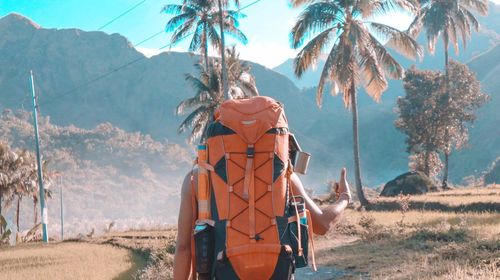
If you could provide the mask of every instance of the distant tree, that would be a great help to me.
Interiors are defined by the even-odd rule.
[[[441,37],[444,43],[445,65],[445,81],[443,84],[445,94],[450,84],[449,71],[449,45],[452,44],[457,54],[459,51],[459,37],[461,37],[464,49],[466,47],[467,41],[471,36],[471,32],[473,28],[479,32],[479,23],[473,12],[476,12],[482,15],[487,15],[488,11],[488,0],[418,0],[420,7],[413,21],[408,28],[408,32],[415,38],[425,29],[428,43],[428,50],[433,54],[439,37]],[[443,179],[443,187],[447,188],[448,160],[451,149],[444,150],[445,160],[445,173]],[[448,138],[451,138],[453,134],[457,135],[458,132],[444,131]]]
[[[15,163],[17,159],[16,154],[11,151],[9,146],[6,143],[0,142],[0,217],[4,217],[2,215],[4,200],[8,199],[12,196],[14,191],[11,174],[15,168],[16,164]],[[2,227],[0,227],[0,234],[4,233]]]
[[[481,92],[481,86],[474,73],[465,65],[451,60],[448,69],[448,79],[445,78],[445,83],[449,83],[444,94],[445,102],[445,107],[438,108],[444,112],[442,114],[445,119],[444,140],[445,147],[442,151],[445,157],[444,166],[444,171],[442,185],[446,189],[448,180],[449,156],[453,149],[461,149],[468,143],[468,128],[476,119],[475,111],[486,103],[489,99],[488,95]]]
[[[20,231],[20,212],[21,202],[24,197],[29,197],[36,201],[34,204],[35,224],[36,222],[36,205],[39,197],[38,192],[37,171],[36,162],[33,155],[27,151],[23,150],[18,152],[12,151],[8,145],[0,143],[0,198],[4,204],[4,208],[9,208],[16,200],[16,222],[17,230]],[[44,173],[44,177],[49,184],[49,174],[45,169]],[[46,189],[44,194],[50,197],[50,192]],[[2,207],[0,207],[0,216],[1,214]]]
[[[480,84],[473,73],[464,65],[451,60],[449,68],[449,78],[451,82],[446,90],[442,85],[448,81],[442,73],[435,71],[421,71],[414,69],[407,71],[404,81],[404,86],[406,93],[405,97],[399,98],[397,103],[399,116],[395,123],[397,128],[407,135],[407,149],[410,153],[423,156],[423,172],[428,176],[432,175],[430,162],[432,153],[442,152],[445,156],[443,180],[443,187],[447,187],[449,153],[454,149],[460,149],[467,144],[468,136],[468,125],[475,121],[475,110],[480,107],[488,100],[488,96],[480,92]]]
[[[195,91],[195,95],[181,102],[176,109],[176,114],[180,115],[184,114],[189,110],[193,110],[185,119],[177,129],[180,134],[190,128],[192,129],[189,140],[192,144],[198,137],[202,143],[206,140],[206,134],[208,126],[212,120],[216,109],[220,106],[225,99],[222,88],[221,77],[222,65],[218,64],[215,60],[210,60],[208,69],[199,63],[195,65],[199,73],[199,77],[191,74],[186,74],[186,79]],[[235,48],[225,50],[227,58],[226,65],[229,71],[229,92],[231,98],[241,98],[259,95],[254,78],[250,73],[251,68],[246,62],[242,62],[239,58]]]
[[[422,54],[422,50],[414,39],[406,33],[387,25],[371,21],[374,16],[383,14],[392,10],[408,10],[415,11],[416,7],[409,1],[400,0],[390,1],[377,0],[373,1],[345,1],[337,0],[327,1],[291,0],[293,6],[307,5],[290,33],[292,47],[296,49],[304,45],[305,41],[313,37],[300,51],[294,61],[295,73],[300,78],[307,69],[314,66],[322,53],[328,48],[330,49],[321,74],[317,90],[317,104],[321,106],[324,87],[327,82],[332,82],[332,94],[342,92],[344,104],[352,110],[353,120],[353,146],[356,186],[359,199],[362,205],[369,204],[363,193],[361,178],[358,126],[357,87],[363,86],[370,97],[378,101],[387,86],[386,75],[395,79],[403,78],[403,69],[387,50],[385,45],[392,47],[407,57],[414,59]]]
[[[440,158],[439,153],[435,152],[431,152],[429,155],[425,152],[420,152],[422,153],[410,154],[409,159],[409,169],[413,171],[425,172],[427,169],[429,173],[428,177],[432,178],[436,178],[443,168],[443,164]]]
[[[438,109],[442,107],[444,103],[441,92],[441,87],[443,76],[440,72],[430,71],[421,71],[413,68],[405,72],[404,87],[406,95],[397,99],[397,110],[399,117],[395,122],[396,127],[406,135],[407,151],[411,154],[416,155],[422,158],[421,163],[416,165],[417,169],[421,169],[427,176],[431,177],[431,167],[430,163],[432,154],[441,151],[445,145],[444,134],[441,113]]]
[[[248,41],[242,31],[238,29],[239,21],[244,15],[237,11],[224,9],[224,21],[220,20],[220,14],[213,0],[184,0],[182,4],[170,4],[165,6],[161,11],[175,16],[167,22],[166,29],[167,32],[174,32],[170,40],[173,45],[177,44],[191,33],[193,33],[189,49],[190,52],[200,51],[204,60],[205,67],[208,67],[208,50],[210,45],[220,51],[224,49],[221,38],[224,34],[217,30],[218,24],[223,22],[224,32],[229,34],[233,37],[244,43]]]

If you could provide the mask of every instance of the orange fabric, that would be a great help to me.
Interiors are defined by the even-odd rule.
[[[243,280],[250,279],[269,279],[273,274],[281,248],[281,244],[277,226],[275,220],[276,216],[283,216],[285,211],[287,180],[286,172],[288,163],[288,134],[265,134],[272,128],[288,128],[287,121],[281,105],[269,97],[255,97],[248,99],[229,100],[223,103],[216,113],[215,118],[223,125],[233,130],[236,134],[211,136],[207,141],[208,151],[208,164],[216,169],[221,160],[225,160],[225,175],[228,183],[216,172],[210,171],[212,193],[215,197],[219,220],[227,220],[226,229],[226,254],[239,278]],[[284,164],[284,169],[281,175],[273,182],[273,160],[276,155]],[[248,148],[253,148],[253,155],[247,155]]]
[[[196,197],[196,193],[194,185],[194,178],[193,171],[191,171],[190,181],[191,183],[191,194],[192,216],[192,220],[191,218],[192,224],[192,228],[196,227],[195,226],[195,222],[197,218],[197,208]],[[191,272],[192,276],[191,278],[192,280],[196,280],[197,278],[196,268],[196,264],[195,247],[194,234],[192,234],[191,237]]]
[[[218,120],[224,125],[230,128],[238,134],[247,144],[253,144],[270,129],[274,127],[287,127],[287,122],[284,116],[282,107],[272,98],[261,96],[245,99],[235,99],[224,102],[217,111],[215,115]]]
[[[313,271],[317,271],[317,266],[316,266],[314,250],[315,250],[313,234],[313,223],[311,215],[309,211],[309,210],[306,209],[306,215],[307,215],[309,238],[311,246],[311,248],[310,253],[311,251],[312,267]]]
[[[265,279],[270,279],[275,269],[281,249],[281,244],[265,244],[261,245],[257,244],[253,245],[249,245],[232,248],[227,249],[226,253],[238,276],[242,280]]]

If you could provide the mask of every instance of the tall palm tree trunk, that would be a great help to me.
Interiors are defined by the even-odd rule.
[[[19,224],[20,218],[20,204],[21,198],[19,197],[17,201],[16,214],[16,220],[17,232],[21,231],[20,230]]]
[[[449,91],[448,93],[449,87],[449,58],[448,49],[448,45],[445,41],[445,82],[444,89],[446,98],[446,102],[449,102]],[[447,190],[448,186],[448,181],[449,159],[449,155],[451,152],[451,146],[450,144],[450,148],[445,151],[444,154],[445,157],[444,170],[442,182],[442,188]],[[449,134],[448,129],[445,129],[445,139],[447,140],[449,136]]]
[[[0,190],[0,218],[2,215],[2,204],[3,198],[3,194]],[[3,234],[3,230],[1,226],[0,227],[0,235]]]
[[[220,24],[221,46],[221,50],[222,82],[222,86],[224,94],[224,99],[227,100],[229,99],[229,93],[227,83],[228,85],[227,78],[227,71],[225,61],[225,44],[224,27],[223,8],[221,0],[218,0],[219,10]]]
[[[37,222],[38,215],[37,210],[37,204],[36,200],[33,200],[33,205],[34,221],[34,226],[36,226]]]
[[[357,99],[355,86],[353,81],[350,90],[351,100],[353,123],[353,146],[354,158],[355,176],[356,190],[358,198],[362,206],[366,206],[370,204],[369,203],[364,194],[362,187],[361,175],[360,166],[359,140],[358,129],[358,122]]]
[[[204,52],[205,66],[207,70],[209,66],[208,48],[208,42],[207,27],[205,22],[204,24],[204,35],[205,41]]]

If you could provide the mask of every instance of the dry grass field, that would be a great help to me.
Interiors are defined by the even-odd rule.
[[[45,245],[38,244],[34,245],[24,245],[13,247],[0,249],[0,279],[25,280],[35,279],[39,280],[46,279],[48,280],[55,279],[131,279],[131,273],[136,265],[136,260],[132,252],[129,250],[108,245],[103,245],[83,243],[66,242],[62,243]]]
[[[341,279],[486,279],[500,279],[500,186],[491,186],[487,188],[459,189],[419,196],[391,198],[378,198],[373,200],[375,211],[361,211],[350,209],[344,214],[336,230],[323,237],[317,238],[317,254],[320,265],[333,266],[350,272]],[[431,210],[427,210],[426,204],[432,205]],[[393,204],[399,205],[399,210],[394,209]],[[485,207],[494,211],[483,211]],[[386,205],[388,209],[381,207]]]
[[[336,229],[325,236],[316,236],[316,260],[324,273],[311,274],[308,269],[302,269],[296,280],[313,279],[459,279],[470,279],[489,280],[500,279],[500,186],[490,186],[486,188],[474,188],[458,189],[419,196],[388,198],[370,197],[374,205],[370,211],[360,210],[354,205],[346,211]],[[77,243],[62,243],[48,246],[34,245],[21,246],[0,251],[0,279],[125,279],[130,278],[143,280],[171,279],[176,230],[169,229],[120,232],[114,232]],[[35,272],[41,273],[42,277],[35,277]]]

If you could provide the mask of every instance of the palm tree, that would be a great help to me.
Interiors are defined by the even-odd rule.
[[[191,127],[192,129],[189,140],[192,144],[198,137],[202,143],[206,140],[206,135],[208,127],[213,118],[216,109],[222,104],[225,99],[223,93],[221,79],[222,65],[214,60],[210,60],[208,68],[200,64],[195,65],[199,73],[199,77],[191,74],[186,74],[186,79],[191,85],[195,91],[195,96],[182,101],[176,108],[176,114],[181,115],[192,109],[193,110],[185,119],[178,128],[178,132],[182,133]],[[239,56],[234,47],[226,50],[225,54],[228,58],[226,61],[226,66],[228,70],[228,93],[231,98],[242,98],[259,95],[254,78],[250,73],[250,66],[245,62],[239,61]]]
[[[325,64],[321,74],[317,90],[317,104],[321,106],[324,87],[327,82],[332,83],[332,94],[342,92],[344,105],[352,110],[353,122],[353,146],[356,188],[361,205],[368,205],[369,201],[365,198],[362,188],[360,165],[358,126],[357,89],[361,84],[369,96],[378,101],[387,86],[386,75],[395,79],[401,79],[404,72],[402,68],[385,47],[383,42],[409,58],[414,59],[422,54],[422,50],[414,39],[406,33],[387,25],[368,20],[376,16],[392,10],[416,10],[415,6],[410,1],[396,0],[351,1],[337,0],[322,1],[316,0],[292,0],[293,6],[308,5],[300,15],[291,32],[291,39],[292,47],[296,49],[304,45],[294,62],[295,73],[299,78],[308,69],[315,65],[323,50],[330,48]],[[313,37],[305,46],[304,41]]]
[[[251,68],[248,62],[240,60],[235,46],[230,47],[232,48],[227,48],[225,54],[227,58],[226,62],[226,66],[228,70],[228,93],[231,98],[241,98],[254,96],[258,96],[259,94],[256,84],[255,78],[250,74]]]
[[[33,163],[33,169],[32,167],[31,172],[27,178],[29,181],[26,183],[34,185],[29,189],[28,196],[32,199],[33,203],[33,214],[34,220],[33,225],[36,226],[38,222],[37,217],[38,219],[38,208],[37,206],[40,198],[40,194],[39,189],[37,183],[38,177],[37,168]],[[43,178],[44,186],[44,195],[45,199],[52,198],[52,191],[48,187],[50,186],[54,173],[47,173],[48,167],[48,161],[44,160],[42,163]],[[36,162],[33,158],[31,162]]]
[[[186,79],[191,85],[195,91],[195,96],[182,101],[176,108],[176,114],[179,115],[184,114],[187,110],[192,109],[193,110],[180,125],[178,129],[178,133],[181,133],[185,131],[189,128],[193,128],[189,137],[189,142],[193,143],[197,138],[201,138],[200,142],[204,142],[206,139],[206,132],[209,124],[213,117],[216,110],[224,100],[218,71],[214,70],[214,64],[209,62],[208,67],[206,67],[200,64],[196,64],[195,66],[199,72],[199,77],[191,74],[186,74]]]
[[[7,200],[13,195],[13,189],[11,181],[11,173],[15,168],[16,154],[11,151],[9,146],[6,143],[0,142],[0,217],[2,217],[2,204],[4,203],[4,199]],[[0,233],[1,235],[3,230],[0,226]]]
[[[221,57],[222,70],[221,74],[222,78],[222,87],[224,95],[224,97],[226,100],[230,98],[228,84],[228,75],[226,67],[225,56],[225,42],[224,29],[228,27],[223,24],[223,23],[222,19],[220,22],[219,20],[219,25],[221,36],[221,40],[222,48],[220,49]],[[228,17],[223,12],[223,7],[227,7],[232,1],[235,5],[238,9],[240,5],[239,0],[232,0],[234,1],[226,0],[218,0],[218,5],[219,15],[220,19]]]
[[[208,54],[209,44],[219,50],[224,50],[221,37],[224,37],[224,32],[230,35],[244,43],[248,41],[242,31],[238,29],[239,19],[245,16],[236,11],[230,10],[224,10],[225,16],[223,21],[221,21],[220,11],[217,10],[213,1],[209,0],[184,0],[182,4],[170,4],[165,6],[161,11],[175,16],[168,21],[166,27],[166,32],[173,32],[171,39],[172,46],[177,44],[192,33],[193,34],[189,48],[190,52],[200,51],[205,61],[205,67],[208,67]],[[217,30],[217,24],[221,24],[225,26],[224,31],[219,34]]]
[[[427,45],[429,52],[434,53],[437,42],[440,36],[444,42],[445,65],[445,77],[444,94],[448,94],[449,72],[449,56],[448,52],[450,43],[452,44],[455,51],[458,55],[459,49],[459,37],[461,37],[464,49],[467,46],[467,40],[471,38],[472,28],[479,32],[479,23],[473,12],[476,12],[484,16],[488,13],[488,0],[449,0],[445,1],[439,0],[419,0],[420,8],[416,14],[415,18],[407,30],[416,39],[423,29],[426,29]],[[443,188],[447,188],[449,155],[451,152],[451,146],[444,149],[445,163],[443,180],[442,182]],[[445,134],[450,133],[446,129]]]

